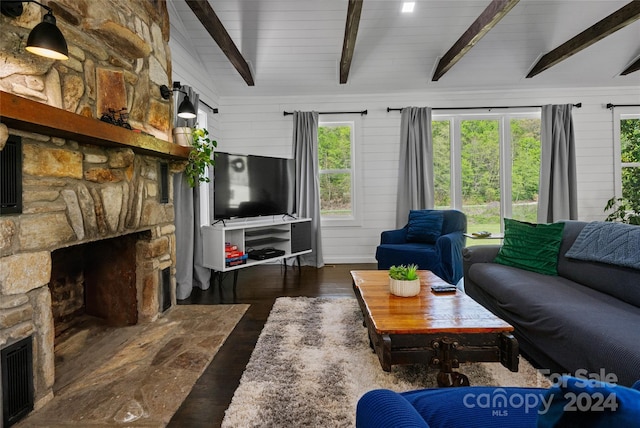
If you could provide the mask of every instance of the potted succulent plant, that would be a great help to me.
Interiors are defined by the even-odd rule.
[[[417,272],[418,266],[414,264],[407,265],[391,266],[389,270],[390,284],[390,292],[396,296],[405,297],[416,296],[420,291],[420,279]]]
[[[189,186],[193,188],[201,182],[210,182],[209,178],[206,174],[206,167],[215,165],[214,155],[214,151],[217,146],[217,142],[208,138],[208,130],[204,128],[197,128],[192,131],[192,148],[190,152],[185,172]]]

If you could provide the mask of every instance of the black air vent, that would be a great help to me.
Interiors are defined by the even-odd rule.
[[[21,137],[10,135],[3,150],[0,150],[0,214],[13,214],[22,212],[22,152]]]
[[[168,163],[160,163],[160,203],[169,203],[169,180]]]
[[[33,377],[32,337],[30,336],[5,348],[0,351],[2,378],[3,423],[5,427],[10,427],[30,412],[33,408],[34,400]]]
[[[162,285],[161,283],[162,297],[161,307],[162,313],[171,307],[171,279],[170,268],[166,268],[162,270],[161,275]]]

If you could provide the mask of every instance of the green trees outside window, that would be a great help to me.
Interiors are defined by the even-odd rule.
[[[460,124],[461,158],[461,180],[462,210],[467,216],[469,232],[478,231],[500,232],[501,220],[500,155],[500,148],[499,121],[494,119],[481,120],[462,120]]]
[[[621,129],[621,147],[622,177],[622,196],[629,201],[636,201],[636,210],[640,212],[640,180],[640,119],[636,118],[630,119],[622,119],[620,123]]]
[[[605,207],[605,212],[608,212],[607,221],[619,221],[636,225],[640,225],[640,118],[634,117],[620,119],[620,148],[622,197],[614,197],[609,200]]]
[[[511,156],[512,160],[511,177],[512,186],[511,190],[512,208],[512,218],[535,223],[537,219],[537,214],[541,152],[540,131],[541,121],[537,118],[519,118],[510,120],[511,140]]]
[[[432,127],[434,158],[434,175],[435,205],[438,210],[456,206],[467,215],[468,231],[486,231],[497,233],[501,231],[502,216],[530,222],[536,222],[541,147],[540,142],[540,119],[531,115],[493,115],[489,118],[474,118],[461,115],[433,120]],[[511,160],[505,165],[500,163],[505,154]],[[482,244],[488,241],[474,240],[466,245]]]
[[[320,197],[321,217],[326,218],[344,218],[353,216],[352,201],[352,176],[351,165],[352,143],[352,125],[347,123],[325,123],[318,126],[318,155],[320,187]]]
[[[450,163],[451,155],[451,150],[450,121],[446,120],[437,120],[432,122],[432,130],[434,170],[434,195],[435,207],[438,209],[445,209],[452,206],[451,189],[451,167]]]

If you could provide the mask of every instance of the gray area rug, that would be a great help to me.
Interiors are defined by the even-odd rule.
[[[355,298],[277,298],[223,421],[222,427],[290,427],[311,426],[351,427],[355,425],[355,410],[358,399],[369,390],[381,388],[403,391],[436,386],[436,370],[419,365],[394,367],[390,373],[383,372],[377,357],[370,348],[367,332],[362,323],[362,315]],[[479,363],[465,365],[459,370],[469,376],[472,385],[520,386],[549,386],[549,382],[521,357],[519,373],[512,373],[498,363]]]

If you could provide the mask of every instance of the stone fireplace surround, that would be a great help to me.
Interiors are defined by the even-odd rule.
[[[82,243],[75,251],[95,253],[97,243],[111,241],[132,241],[131,250],[103,250],[103,257],[92,257],[101,264],[85,267],[85,276],[102,269],[108,275],[118,264],[115,259],[120,252],[127,258],[134,257],[133,290],[127,303],[116,303],[116,313],[126,305],[134,305],[133,317],[136,322],[154,321],[161,313],[161,271],[169,267],[172,271],[172,304],[175,304],[175,233],[173,203],[161,203],[159,196],[159,163],[167,160],[137,153],[130,149],[97,147],[9,129],[10,134],[22,136],[23,158],[23,213],[19,215],[3,215],[0,219],[0,280],[0,344],[12,343],[33,334],[34,382],[36,409],[50,400],[55,379],[54,360],[55,326],[52,305],[52,253],[71,252]],[[118,284],[126,288],[126,281],[113,281],[117,285],[102,293],[124,295],[126,289],[117,290]],[[106,314],[93,313],[117,325],[131,324],[131,320],[110,320]],[[97,304],[103,308],[110,305],[103,297]],[[63,299],[56,299],[57,307],[70,304]],[[76,263],[66,261],[71,266],[78,267]]]
[[[23,213],[0,215],[0,348],[32,336],[35,408],[41,407],[53,397],[55,329],[60,329],[70,312],[88,312],[65,298],[52,300],[52,274],[65,276],[52,262],[62,252],[94,252],[101,241],[129,242],[125,258],[134,257],[130,297],[123,305],[134,307],[131,316],[139,322],[150,322],[162,316],[160,284],[163,270],[170,270],[171,304],[175,304],[175,233],[171,175],[184,168],[185,152],[170,147],[172,103],[161,98],[158,87],[171,82],[168,15],[165,0],[132,0],[125,2],[106,0],[40,0],[54,9],[58,24],[69,44],[70,60],[62,62],[41,58],[23,51],[27,33],[42,20],[42,9],[26,2],[24,14],[16,19],[0,16],[4,34],[0,46],[0,132],[21,137]],[[131,126],[158,138],[152,138],[97,121],[108,108],[118,109],[128,107]],[[159,194],[161,161],[169,164],[169,201],[162,204]],[[103,259],[102,269],[109,274],[120,244],[116,243]],[[13,95],[55,109],[40,111],[34,104],[25,106],[14,102]],[[98,268],[84,266],[82,281]],[[66,314],[54,321],[53,305]],[[16,117],[35,110],[41,112],[30,117]],[[118,288],[109,288],[107,294],[119,293]],[[61,264],[76,265],[68,259]]]

